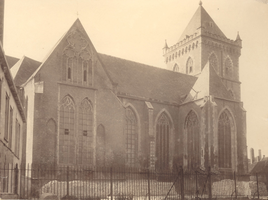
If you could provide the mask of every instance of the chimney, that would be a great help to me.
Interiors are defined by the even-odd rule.
[[[261,161],[262,155],[261,154],[261,150],[259,148],[259,152],[258,161]]]
[[[254,161],[254,149],[252,148],[250,150],[251,162],[253,165]]]
[[[4,6],[5,0],[0,0],[0,41],[3,47],[3,42],[4,28]]]

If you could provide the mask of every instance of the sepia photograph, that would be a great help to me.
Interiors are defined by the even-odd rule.
[[[268,4],[268,0],[158,0],[154,1],[130,0],[0,0],[0,199],[19,199],[132,200],[251,199],[268,199]]]

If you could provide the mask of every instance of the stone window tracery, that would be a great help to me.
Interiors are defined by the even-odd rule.
[[[188,166],[189,169],[193,169],[199,166],[200,164],[200,156],[201,158],[200,149],[200,141],[199,128],[199,124],[197,116],[193,111],[190,111],[186,118],[185,122],[185,126],[187,137],[187,142]]]
[[[62,79],[63,81],[67,81],[71,83],[80,84],[90,86],[92,86],[93,82],[92,80],[93,76],[92,70],[93,54],[90,50],[88,42],[87,42],[79,31],[73,31],[67,38],[68,45],[66,47],[63,51],[62,70]]]
[[[67,96],[62,100],[60,108],[60,126],[59,147],[59,163],[64,164],[75,164],[75,135],[74,131],[75,115],[75,106],[73,101],[71,97]],[[68,134],[65,134],[67,130]]]
[[[222,168],[231,168],[231,125],[229,117],[226,111],[225,111],[220,115],[218,125],[218,145],[219,151],[218,149],[219,157],[219,167]]]
[[[78,128],[79,126],[78,133],[78,154],[77,162],[78,164],[82,164],[89,165],[93,160],[93,146],[92,148],[93,142],[93,111],[92,106],[90,101],[86,98],[81,103],[79,109],[79,121]]]
[[[169,156],[170,130],[170,125],[169,120],[166,114],[164,113],[162,113],[157,122],[156,129],[156,155],[157,159],[156,164],[156,168],[161,171],[161,170],[165,170],[169,168]]]
[[[126,110],[125,127],[126,145],[126,157],[127,165],[130,166],[135,166],[135,164],[137,160],[138,145],[137,120],[136,115],[135,115],[133,110],[129,107],[127,107]]]

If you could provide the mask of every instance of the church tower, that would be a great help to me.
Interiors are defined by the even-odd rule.
[[[239,58],[241,53],[242,41],[238,33],[236,40],[228,39],[202,6],[201,0],[198,8],[191,20],[176,44],[169,47],[166,41],[163,50],[163,54],[167,68],[170,70],[194,76],[199,76],[205,65],[209,61],[228,90],[235,100],[240,100],[239,64]]]

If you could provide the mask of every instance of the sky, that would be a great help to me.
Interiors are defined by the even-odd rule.
[[[166,39],[169,46],[175,44],[186,27],[199,5],[199,0],[56,0],[5,0],[4,42],[5,54],[19,58],[25,55],[38,61],[42,61],[60,38],[71,26],[75,20],[79,18],[92,42],[98,52],[138,62],[158,67],[165,68],[162,50]],[[262,154],[268,156],[268,0],[202,0],[203,6],[218,26],[229,39],[235,40],[238,30],[242,41],[242,53],[240,59],[241,98],[244,103],[244,107],[247,112],[247,136],[248,150],[254,147],[256,156],[258,150],[262,149]]]

